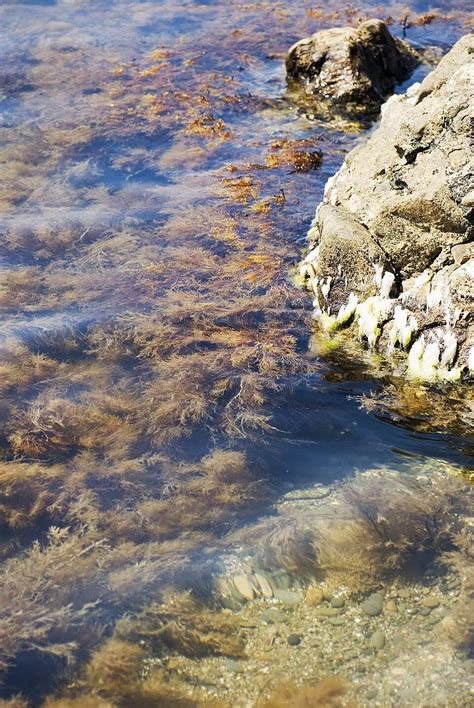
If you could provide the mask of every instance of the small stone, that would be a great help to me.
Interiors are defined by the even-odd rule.
[[[328,607],[322,607],[324,608],[319,608],[315,609],[314,614],[317,617],[333,617],[339,614],[339,610],[338,608]]]
[[[281,589],[277,588],[274,592],[274,597],[284,604],[288,606],[296,606],[301,602],[301,598],[299,593],[285,589]]]
[[[310,606],[316,606],[320,604],[323,600],[324,593],[321,589],[315,586],[310,586],[307,591],[305,598],[306,603]]]
[[[345,603],[345,601],[343,597],[337,596],[333,596],[330,601],[331,606],[334,608],[340,608],[344,607]]]
[[[221,601],[224,608],[230,610],[234,612],[239,612],[242,608],[242,603],[237,600],[234,597],[230,596],[231,597],[224,597]]]
[[[236,660],[229,658],[224,661],[225,668],[229,671],[233,673],[241,673],[242,671],[242,666],[240,662]]]
[[[378,694],[378,690],[374,688],[375,689],[372,689],[368,690],[366,696],[368,700],[371,700],[376,698]]]
[[[338,626],[342,625],[346,622],[345,621],[344,617],[343,617],[337,616],[339,617],[332,617],[328,618],[328,623],[329,623],[334,626]]]
[[[438,607],[440,603],[440,599],[436,597],[432,596],[424,598],[421,601],[421,605],[425,608],[433,609]]]
[[[254,589],[248,577],[244,574],[240,574],[233,577],[233,582],[235,587],[242,597],[248,600],[253,600],[255,594]]]
[[[405,612],[406,610],[406,604],[402,602],[401,601],[398,605],[398,611],[401,612]]]
[[[420,615],[423,616],[427,616],[431,613],[431,609],[427,607],[424,607],[420,609]]]
[[[398,591],[398,595],[400,598],[407,599],[411,596],[411,594],[410,590],[406,588],[403,588]]]
[[[370,639],[370,643],[376,650],[380,650],[384,648],[386,640],[384,633],[378,630],[371,635]]]
[[[376,616],[382,613],[383,605],[383,596],[379,593],[372,593],[362,604],[362,608],[368,616]]]
[[[281,572],[276,572],[268,578],[274,593],[276,589],[288,590],[290,586],[290,582],[288,577],[285,573]]]
[[[288,636],[287,641],[288,645],[292,646],[296,646],[300,644],[302,639],[302,634],[293,633]]]
[[[270,608],[260,616],[261,621],[266,624],[275,624],[286,623],[288,620],[287,616],[277,608]]]
[[[258,571],[254,573],[255,580],[259,587],[263,596],[269,598],[273,597],[273,591],[271,586],[267,575],[262,571]]]
[[[323,596],[324,600],[329,601],[332,599],[332,593],[328,590],[324,590],[323,592]]]
[[[385,604],[384,610],[388,613],[395,613],[399,610],[398,609],[396,602],[394,600],[390,600]]]

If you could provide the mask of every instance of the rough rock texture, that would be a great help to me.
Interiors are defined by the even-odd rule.
[[[460,40],[421,85],[413,85],[405,95],[392,97],[382,108],[381,125],[367,142],[349,153],[342,168],[327,184],[323,203],[319,206],[309,234],[311,249],[299,268],[315,293],[315,316],[328,331],[349,324],[360,338],[390,354],[396,348],[407,351],[408,375],[427,380],[458,379],[465,371],[474,369],[474,167],[472,147],[472,110],[474,94],[474,35],[467,35]]]
[[[377,110],[385,99],[393,90],[395,84],[408,77],[411,72],[420,60],[420,55],[406,43],[392,36],[383,22],[379,20],[369,20],[354,28],[337,28],[321,31],[294,44],[289,50],[286,62],[287,76],[290,82],[296,81],[304,85],[305,93],[315,95],[321,99],[329,99],[333,102],[345,104],[362,104],[366,110]]]

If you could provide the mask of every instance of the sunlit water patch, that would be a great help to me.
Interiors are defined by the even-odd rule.
[[[333,593],[328,559],[339,541],[320,528],[316,551],[323,564],[304,554],[320,508],[311,501],[346,499],[353,478],[372,494],[376,524],[391,523],[385,542],[398,548],[389,561],[376,544],[371,581],[352,584],[340,576],[350,621],[358,624],[356,608],[364,593],[380,587],[388,600],[400,583],[409,583],[415,608],[423,609],[423,586],[442,595],[447,618],[433,653],[437,667],[457,656],[439,682],[441,694],[457,684],[455,705],[464,705],[471,633],[458,630],[470,590],[464,496],[472,452],[467,435],[473,424],[468,392],[393,385],[382,360],[356,352],[342,353],[311,334],[311,301],[292,279],[308,227],[325,184],[357,141],[365,140],[376,117],[323,114],[286,90],[283,57],[292,42],[320,28],[351,23],[378,14],[425,52],[426,62],[412,79],[417,81],[469,26],[459,3],[427,14],[425,7],[326,4],[194,2],[3,2],[0,10],[2,31],[0,84],[1,234],[0,325],[2,598],[0,625],[0,662],[6,706],[196,705],[218,699],[245,704],[279,705],[274,690],[292,665],[295,684],[312,683],[300,701],[346,701],[340,678],[318,684],[325,675],[337,673],[353,686],[346,695],[364,704],[384,653],[362,671],[353,646],[339,646],[342,623],[323,625],[329,661],[309,673],[293,659],[300,643],[287,636],[306,632],[314,617],[303,597],[315,581]],[[266,590],[248,602],[226,605],[219,584],[258,573]],[[383,629],[389,640],[408,631],[407,653],[396,653],[395,670],[420,650],[406,626],[406,614]],[[254,612],[283,611],[286,626],[268,637]],[[422,559],[410,582],[402,550],[421,538]],[[265,578],[279,590],[300,594],[296,615],[265,586]],[[402,544],[391,522],[403,509],[415,529]],[[291,531],[290,565],[272,551],[271,539],[285,539]],[[405,501],[398,509],[387,503],[386,483]],[[360,528],[360,508],[348,505],[351,524]],[[281,667],[265,681],[270,653]],[[434,696],[426,674],[420,701]],[[399,674],[393,673],[384,685],[388,697]],[[350,567],[347,551],[339,559],[340,572]],[[443,509],[424,509],[426,495]],[[368,636],[369,626],[360,647],[373,653]],[[365,529],[353,542],[368,546]],[[427,513],[430,520],[424,536],[419,528]],[[347,528],[335,514],[332,528]],[[213,686],[217,672],[224,672],[224,682]],[[451,649],[438,649],[449,634]],[[252,678],[243,686],[246,665]]]

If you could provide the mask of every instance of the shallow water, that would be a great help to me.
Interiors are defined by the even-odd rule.
[[[286,94],[284,59],[287,48],[296,40],[319,29],[375,16],[392,19],[392,31],[400,36],[407,6],[327,3],[133,2],[44,1],[0,3],[0,151],[2,167],[0,269],[0,359],[2,476],[1,505],[6,606],[0,667],[5,670],[4,697],[24,692],[34,704],[72,680],[76,692],[88,691],[78,679],[91,651],[114,631],[116,620],[162,600],[166,585],[186,587],[227,548],[227,535],[271,510],[271,505],[290,490],[318,483],[329,485],[370,467],[404,469],[407,460],[437,459],[470,468],[469,413],[462,395],[422,389],[427,405],[411,409],[406,399],[370,405],[391,381],[383,372],[383,364],[361,354],[342,357],[312,335],[310,298],[294,286],[290,271],[301,255],[305,234],[327,181],[356,142],[366,139],[374,120],[361,117],[320,115]],[[438,3],[438,15],[426,24],[419,21],[425,2],[412,3],[407,39],[426,52],[427,61],[410,80],[418,80],[468,27],[462,2]]]

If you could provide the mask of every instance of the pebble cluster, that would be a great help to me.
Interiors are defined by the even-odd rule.
[[[474,687],[470,681],[474,662],[456,652],[447,639],[444,627],[459,597],[460,578],[455,574],[443,574],[435,567],[415,582],[401,584],[400,580],[364,596],[352,596],[345,587],[330,589],[323,584],[302,585],[283,572],[270,573],[247,566],[242,572],[217,581],[220,591],[230,591],[227,613],[238,613],[246,640],[246,659],[211,657],[203,660],[177,659],[173,665],[190,683],[196,699],[206,700],[218,697],[238,706],[253,706],[258,698],[283,681],[298,684],[319,680],[325,676],[335,675],[344,679],[348,686],[347,700],[355,699],[358,706],[468,706],[474,699]]]

